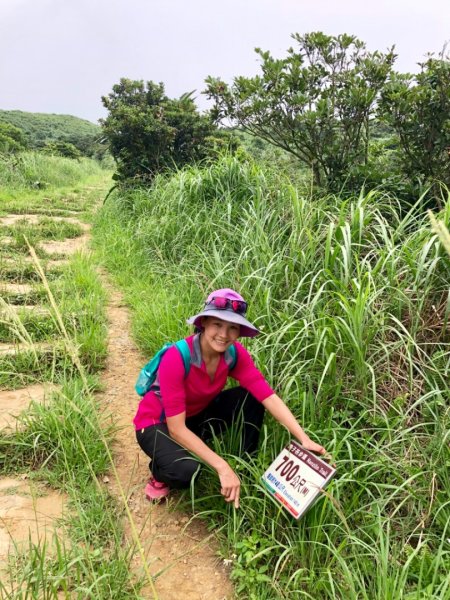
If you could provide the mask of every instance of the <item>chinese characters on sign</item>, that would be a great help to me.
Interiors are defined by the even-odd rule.
[[[324,461],[305,449],[295,441],[291,441],[288,445],[278,456],[262,476],[262,480],[265,486],[272,495],[297,519],[301,517],[313,503],[323,489],[333,477],[336,471]]]

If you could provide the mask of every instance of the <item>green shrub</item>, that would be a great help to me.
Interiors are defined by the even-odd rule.
[[[215,144],[221,141],[214,138],[215,128],[210,119],[205,115],[198,113],[191,93],[182,95],[179,99],[170,99],[165,95],[163,83],[136,81],[122,78],[119,84],[114,85],[111,93],[101,99],[109,115],[101,122],[111,153],[117,164],[117,180],[131,182],[150,182],[158,173],[180,167],[199,160],[216,153]]]
[[[26,145],[26,141],[22,130],[19,128],[4,122],[0,121],[0,153],[17,153],[17,152],[25,149]]]

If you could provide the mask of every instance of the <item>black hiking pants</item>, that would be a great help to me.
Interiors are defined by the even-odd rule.
[[[186,419],[186,426],[197,435],[206,443],[211,440],[213,436],[223,432],[233,424],[237,426],[239,437],[239,453],[254,453],[257,449],[260,431],[262,424],[265,410],[263,404],[255,399],[247,390],[241,387],[236,387],[222,392],[200,413]],[[149,467],[156,480],[163,482],[176,489],[188,488],[192,478],[199,469],[200,465],[199,461],[170,437],[167,426],[164,422],[136,431],[137,440],[141,448],[151,459]]]

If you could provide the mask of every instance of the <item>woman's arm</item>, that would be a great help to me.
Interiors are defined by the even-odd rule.
[[[166,419],[170,437],[179,444],[209,465],[218,473],[221,485],[221,493],[227,502],[234,502],[236,508],[239,508],[240,480],[226,461],[212,450],[194,433],[185,424],[186,413],[184,412]]]
[[[299,424],[290,410],[283,401],[283,400],[274,393],[262,402],[264,406],[276,420],[286,427],[289,431],[306,449],[323,455],[327,454],[325,448],[310,439]]]

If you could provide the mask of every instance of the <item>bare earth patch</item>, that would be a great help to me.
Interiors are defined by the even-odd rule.
[[[32,313],[41,316],[45,316],[50,314],[50,309],[42,306],[36,305],[25,305],[27,304],[20,305],[16,305],[8,304],[7,307],[0,308],[0,319],[7,319],[16,315],[22,311]]]
[[[61,241],[56,241],[40,242],[39,247],[49,254],[56,254],[69,255],[73,254],[79,250],[84,249],[87,245],[89,238],[90,237],[86,234],[76,238],[72,238]]]
[[[50,384],[37,384],[28,387],[11,391],[10,390],[0,391],[0,430],[11,429],[15,429],[16,419],[21,412],[26,411],[32,400],[43,404],[47,395],[56,388]]]
[[[32,292],[35,287],[31,284],[20,284],[5,282],[0,282],[0,294],[28,294]]]
[[[20,352],[27,352],[31,351],[40,352],[46,352],[54,348],[54,344],[49,343],[45,342],[36,342],[31,344],[27,343],[18,343],[12,344],[4,343],[0,343],[0,356],[12,356]]]
[[[51,545],[51,538],[57,527],[57,519],[63,515],[64,496],[58,492],[51,491],[42,484],[34,484],[23,479],[6,477],[0,479],[0,569],[5,567],[9,553],[15,549],[19,550],[28,548],[30,537],[34,544],[46,542]]]
[[[190,523],[187,515],[176,510],[169,510],[166,503],[150,504],[144,496],[144,487],[149,475],[147,458],[138,447],[132,422],[138,399],[134,390],[135,378],[145,360],[139,353],[130,337],[130,318],[119,293],[109,288],[111,298],[108,309],[109,327],[109,356],[103,380],[106,390],[100,398],[116,418],[119,429],[114,450],[115,462],[121,484],[124,490],[153,576],[164,569],[164,573],[156,579],[155,586],[161,600],[212,600],[233,599],[233,590],[226,570],[217,557],[217,544],[213,534],[208,533],[205,526],[197,521]],[[142,572],[139,555],[137,551],[133,562],[137,571]],[[118,486],[112,476],[110,485],[114,493],[118,495]],[[142,595],[151,599],[152,594],[149,586]],[[131,542],[130,526],[126,526],[127,534]]]

